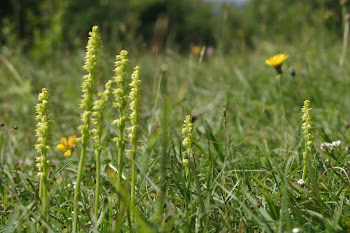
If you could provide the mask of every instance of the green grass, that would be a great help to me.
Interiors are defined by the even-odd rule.
[[[342,42],[316,38],[312,43],[303,37],[297,44],[260,42],[254,51],[246,49],[222,56],[219,50],[213,57],[205,57],[202,63],[183,55],[164,53],[156,61],[150,54],[129,52],[132,65],[140,65],[143,86],[140,136],[137,156],[136,207],[133,213],[137,222],[131,230],[127,214],[123,222],[123,232],[290,232],[294,228],[300,228],[300,232],[346,232],[350,231],[348,159],[349,131],[346,127],[350,120],[350,87],[349,66],[339,67]],[[54,142],[58,144],[61,137],[78,134],[80,90],[83,57],[82,53],[58,56],[52,60],[38,62],[20,53],[9,54],[6,58],[19,74],[19,81],[2,61],[0,65],[1,87],[0,120],[7,125],[0,130],[0,232],[35,232],[40,215],[40,203],[38,195],[38,182],[34,160],[37,154],[34,148],[35,110],[36,98],[42,87],[48,87],[52,97],[52,113]],[[88,145],[81,187],[79,226],[83,231],[102,232],[111,232],[115,219],[114,207],[117,197],[113,180],[107,176],[112,166],[117,167],[115,143],[110,140],[117,135],[117,128],[110,123],[117,117],[117,110],[108,106],[105,113],[103,141],[100,208],[98,226],[94,225],[93,215],[95,180],[95,157],[92,145]],[[51,232],[71,231],[72,219],[74,183],[77,175],[77,158],[81,148],[79,144],[70,160],[56,149],[48,154],[53,165],[49,194],[49,207],[50,221],[45,223]],[[301,130],[301,108],[305,99],[310,99],[315,123],[315,138],[312,152],[314,185],[310,182],[301,188],[296,182],[302,177],[304,142]],[[210,103],[214,103],[209,110],[195,117],[193,153],[196,165],[191,174],[190,184],[187,188],[182,166],[181,128],[186,115],[196,112]],[[286,112],[285,134],[282,130],[282,110],[278,82],[275,78],[275,71],[265,64],[265,59],[278,52],[284,52],[290,56],[282,67],[284,72],[282,88]],[[98,89],[102,90],[104,83],[112,77],[114,57],[119,51],[109,51],[104,47],[99,70],[100,77]],[[330,142],[342,140],[341,147],[331,151],[321,151],[320,142]],[[131,157],[125,156],[124,176],[131,177]],[[163,98],[164,82],[167,86],[169,98],[165,104]],[[288,72],[289,66],[295,66],[297,74],[293,79]],[[227,124],[225,128],[222,111],[225,107]],[[129,197],[126,191],[120,198],[126,202]],[[185,207],[185,199],[189,200],[187,217]],[[167,64],[166,76],[160,71]],[[5,130],[16,125],[18,130]],[[164,105],[170,110],[164,114]]]

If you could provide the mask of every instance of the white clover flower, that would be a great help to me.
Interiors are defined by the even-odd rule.
[[[336,141],[334,141],[331,143],[333,147],[339,147],[341,145],[342,141],[338,140]]]
[[[336,141],[334,141],[330,143],[326,142],[321,143],[320,148],[322,151],[329,150],[331,151],[337,147],[339,147],[342,143],[342,141],[338,140]]]
[[[305,182],[303,179],[301,179],[297,181],[298,184],[302,186],[303,184],[304,186]]]
[[[322,144],[321,142],[320,148],[323,152],[324,151],[328,149],[331,150],[333,150],[333,146],[332,143],[324,142]]]
[[[74,190],[76,186],[76,181],[74,181],[68,184],[67,185],[68,189],[69,188],[73,186]]]

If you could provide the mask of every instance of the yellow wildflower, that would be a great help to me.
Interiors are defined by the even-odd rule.
[[[274,67],[278,75],[277,78],[280,78],[282,74],[282,70],[281,67],[283,63],[288,57],[286,54],[281,53],[273,56],[266,60],[266,64],[272,67]]]
[[[277,68],[281,67],[283,63],[288,57],[287,55],[283,53],[278,53],[280,54],[276,54],[276,55],[271,57],[265,61],[267,65],[271,66],[275,68]]]
[[[324,17],[325,17],[326,20],[328,20],[334,17],[334,12],[330,10],[327,10]]]
[[[202,47],[197,45],[195,46],[193,46],[192,49],[192,54],[197,55],[199,55],[201,53]]]
[[[61,138],[61,144],[59,144],[56,146],[58,150],[65,154],[63,155],[70,158],[77,142],[76,141],[77,136],[75,135],[68,137],[68,141],[66,137]]]
[[[276,55],[275,55],[266,60],[266,64],[272,67],[277,68],[281,67],[283,63],[288,57],[286,54],[281,53]]]

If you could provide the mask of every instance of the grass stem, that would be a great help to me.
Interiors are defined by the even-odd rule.
[[[282,114],[282,132],[285,140],[285,132],[286,134],[285,129],[286,113],[285,109],[285,105],[283,92],[282,85],[282,75],[280,75],[282,74],[278,75],[279,85],[279,91],[281,100]]]
[[[94,221],[97,222],[98,216],[98,211],[100,207],[99,205],[99,201],[101,182],[101,164],[100,159],[101,155],[101,151],[100,149],[96,149],[95,151],[96,157],[96,180],[95,197],[94,215]]]
[[[82,143],[81,154],[79,162],[79,164],[77,176],[75,189],[74,193],[74,197],[73,212],[74,212],[73,219],[73,231],[71,232],[75,233],[77,232],[78,216],[78,212],[79,204],[78,206],[80,191],[80,186],[82,177],[82,173],[84,165],[84,161],[86,152],[86,143]]]

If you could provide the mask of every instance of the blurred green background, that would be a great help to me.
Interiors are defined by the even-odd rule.
[[[126,49],[130,50],[159,52],[169,47],[179,52],[185,53],[194,45],[201,45],[212,46],[226,52],[233,51],[241,47],[255,48],[261,40],[278,41],[299,41],[301,32],[308,31],[309,40],[315,35],[324,33],[333,34],[335,38],[341,38],[342,26],[341,6],[337,0],[284,0],[280,1],[270,0],[250,0],[243,4],[235,4],[231,1],[209,0],[205,1],[201,0],[131,0],[127,1],[117,0],[77,0],[73,1],[65,0],[6,0],[0,2],[0,21],[2,26],[0,33],[1,53],[5,54],[15,50],[21,50],[27,52],[35,58],[46,58],[60,51],[69,52],[84,47],[87,40],[87,34],[93,25],[100,26],[105,47],[115,50]]]

